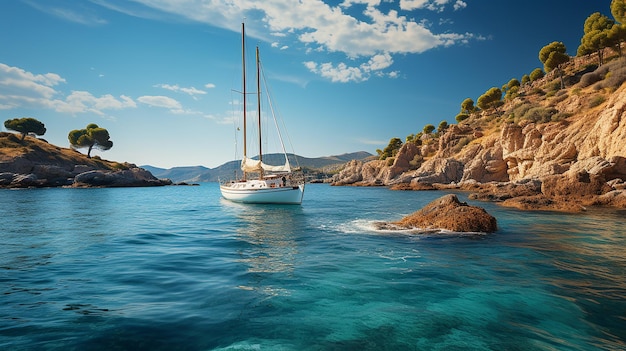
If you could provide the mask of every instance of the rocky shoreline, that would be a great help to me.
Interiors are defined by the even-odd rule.
[[[112,162],[95,157],[89,158],[77,151],[52,145],[43,140],[27,136],[23,141],[11,133],[0,132],[0,188],[84,187],[141,187],[170,185],[173,183],[168,179],[159,179],[155,177],[148,171],[133,164]]]
[[[505,206],[526,210],[547,210],[577,212],[593,205],[626,209],[626,84],[611,91],[573,86],[550,98],[532,95],[544,82],[534,86],[529,86],[525,95],[507,103],[494,111],[483,111],[457,125],[452,125],[440,135],[423,135],[418,142],[405,142],[392,159],[349,162],[330,182],[336,186],[384,186],[398,190],[424,190],[451,189],[469,191],[471,199],[498,202]],[[547,121],[536,120],[520,113],[521,105],[543,111],[551,111],[553,118]]]

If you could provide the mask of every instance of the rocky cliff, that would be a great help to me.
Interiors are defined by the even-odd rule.
[[[0,188],[5,187],[12,188],[69,186],[76,187],[112,187],[153,186],[170,185],[171,181],[164,179],[157,179],[149,172],[132,164],[114,162],[101,159],[97,157],[90,158],[72,149],[62,148],[52,145],[43,140],[31,137],[27,137],[23,140],[11,133],[0,132]]]
[[[475,113],[468,119],[456,125],[451,125],[442,135],[425,135],[417,142],[405,142],[394,158],[363,163],[358,161],[349,162],[333,180],[333,185],[387,185],[400,189],[457,188],[475,191],[475,198],[502,201],[507,205],[528,208],[575,210],[592,205],[604,205],[626,208],[626,198],[626,84],[621,84],[626,78],[626,60],[622,59],[594,70],[575,61],[569,69],[569,86],[564,89],[554,88],[557,77],[550,76],[521,88],[519,96],[506,102],[500,107]],[[598,77],[592,85],[583,74],[593,74]]]

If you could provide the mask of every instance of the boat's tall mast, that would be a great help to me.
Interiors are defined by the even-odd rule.
[[[260,79],[261,81],[260,74],[260,62],[259,49],[257,45],[256,50],[256,65],[257,73],[256,71],[257,87],[257,105],[258,125],[259,161],[263,162],[262,145],[262,139],[261,116],[261,88]],[[263,170],[261,167],[259,178],[263,179]]]
[[[243,92],[243,159],[245,163],[247,156],[247,119],[246,115],[247,111],[246,96],[246,75],[245,52],[245,25],[242,21],[242,41],[241,39],[242,47],[242,72],[243,80],[242,84]],[[244,169],[243,174],[243,179],[246,180],[246,172]]]

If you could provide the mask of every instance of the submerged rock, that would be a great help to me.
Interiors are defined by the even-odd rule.
[[[449,194],[433,201],[420,210],[401,219],[400,221],[382,224],[382,228],[387,229],[412,229],[416,228],[425,229],[439,229],[448,230],[456,232],[480,232],[489,233],[497,231],[497,223],[496,218],[487,213],[484,209],[474,206],[470,206],[464,202],[460,202],[457,196],[453,194]]]

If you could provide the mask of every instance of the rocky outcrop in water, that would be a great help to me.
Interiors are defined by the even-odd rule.
[[[430,203],[420,210],[403,218],[399,221],[395,222],[385,222],[377,223],[377,229],[396,230],[417,229],[422,231],[437,230],[446,230],[454,232],[474,232],[491,233],[497,231],[497,220],[483,209],[475,206],[470,206],[464,202],[460,202],[457,196],[453,194],[448,194]]]

